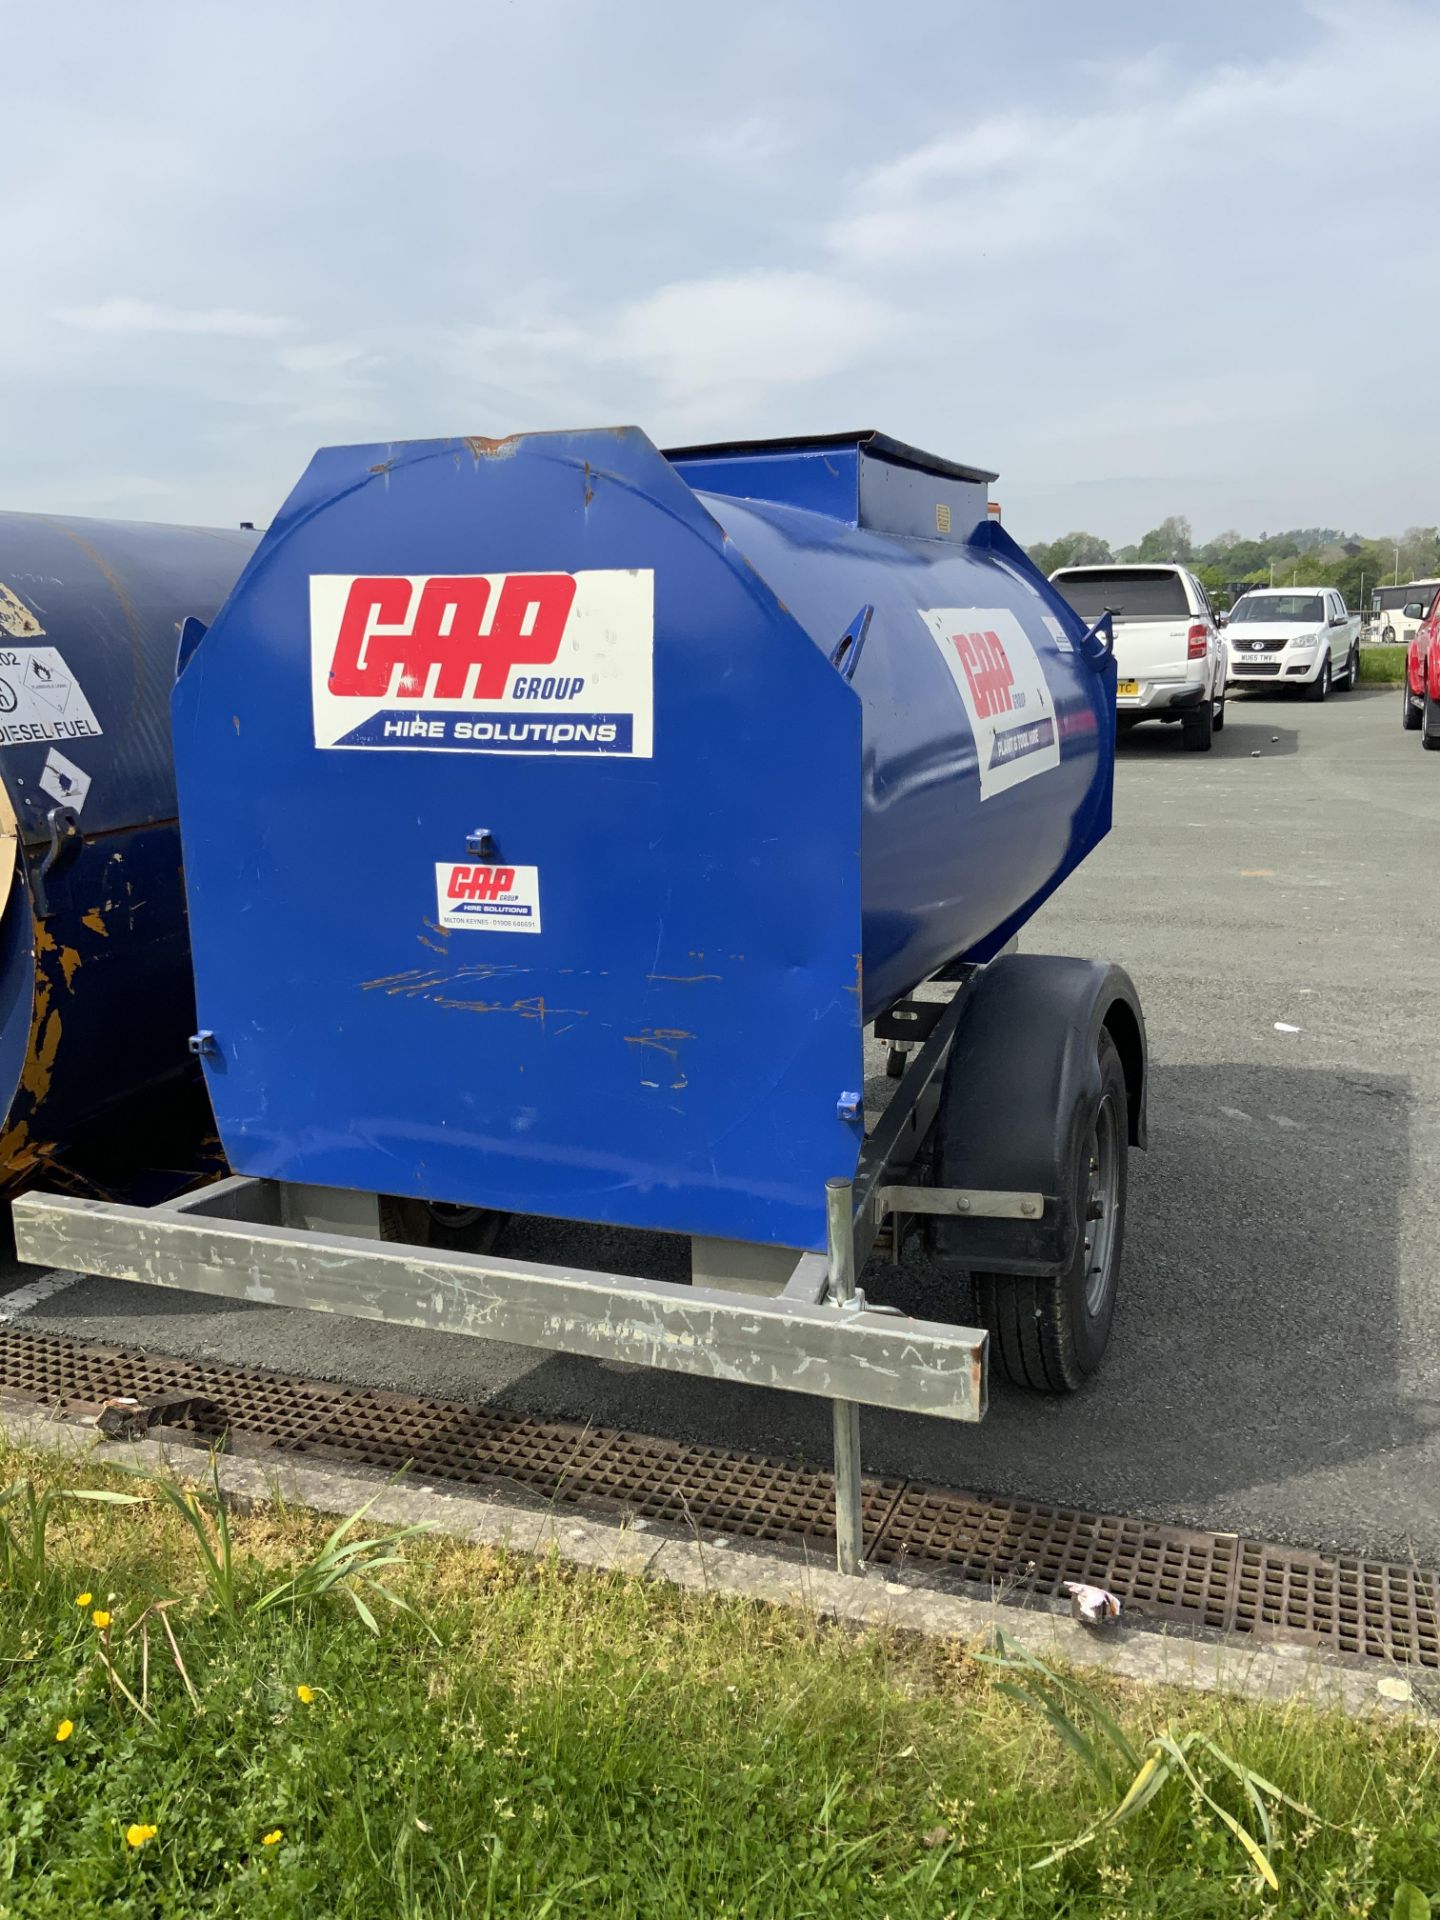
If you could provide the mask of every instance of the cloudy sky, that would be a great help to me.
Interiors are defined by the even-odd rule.
[[[664,443],[872,425],[950,456],[996,467],[1007,526],[1025,541],[1083,526],[1124,541],[1172,511],[1189,514],[1199,534],[1323,523],[1377,532],[1436,519],[1440,7],[1431,0],[930,0],[735,0],[723,10],[659,0],[292,0],[235,5],[0,2],[5,101],[0,150],[0,238],[9,267],[0,321],[0,506],[151,519],[267,521],[318,444],[631,421]]]

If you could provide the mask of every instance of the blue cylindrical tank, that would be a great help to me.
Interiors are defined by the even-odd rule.
[[[152,1116],[169,1126],[177,1111],[170,1097],[194,1072],[186,1047],[194,1022],[168,710],[180,625],[188,615],[210,616],[229,590],[256,540],[248,533],[0,512],[0,1120],[0,1190],[13,1190],[37,1173],[76,1181],[97,1154],[107,1168],[155,1163],[166,1149],[131,1124]]]
[[[316,457],[177,684],[173,711],[201,1025],[215,1034],[207,1074],[224,1145],[237,1172],[796,1247],[824,1244],[824,1179],[855,1171],[864,1023],[937,970],[996,951],[1108,829],[1114,740],[1114,664],[986,510],[988,476],[870,434],[660,453],[635,429],[327,450]]]

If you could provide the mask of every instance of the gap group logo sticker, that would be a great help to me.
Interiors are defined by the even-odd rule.
[[[442,863],[435,865],[438,922],[443,929],[533,933],[541,932],[538,868],[531,866],[510,867],[492,863]]]
[[[575,573],[481,574],[447,576],[310,576],[312,695],[315,742],[318,748],[394,749],[650,758],[653,750],[653,570],[594,570]]]
[[[976,743],[981,800],[985,800],[1058,765],[1060,754],[1054,703],[1037,654],[1015,614],[1007,609],[952,608],[923,611],[921,616],[933,636],[963,702]]]

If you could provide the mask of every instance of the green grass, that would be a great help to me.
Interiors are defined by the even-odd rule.
[[[1404,677],[1407,649],[1399,644],[1366,646],[1360,649],[1361,683],[1399,686]]]
[[[5,1452],[0,1479],[141,1492],[137,1506],[52,1502],[44,1548],[11,1557],[0,1590],[0,1914],[14,1920],[187,1920],[198,1915],[353,1920],[745,1915],[764,1920],[1044,1916],[1423,1915],[1440,1887],[1440,1747],[1428,1727],[1119,1686],[1079,1693],[977,1658],[975,1649],[826,1627],[805,1616],[430,1540],[374,1543],[353,1556],[412,1610],[369,1588],[362,1610],[347,1598],[331,1528],[279,1509],[232,1518],[228,1550],[207,1522],[219,1575],[199,1551],[194,1519],[155,1488],[104,1469]],[[1108,1826],[1131,1763],[1159,1735],[1180,1745],[1209,1803],[1180,1771],[1124,1826]],[[1269,1892],[1222,1815],[1256,1828],[1258,1816],[1232,1760],[1285,1798],[1267,1801],[1278,1892]],[[1100,1823],[1098,1835],[1046,1867],[1043,1858]],[[138,1848],[125,1839],[130,1827],[156,1829]]]

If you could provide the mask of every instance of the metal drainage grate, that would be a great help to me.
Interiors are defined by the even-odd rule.
[[[1064,1581],[1082,1581],[1110,1588],[1132,1609],[1218,1629],[1236,1625],[1233,1598],[1241,1545],[1235,1536],[1206,1534],[1105,1515],[1012,1502],[983,1500],[954,1491],[911,1484],[903,1490],[868,1557],[883,1564],[942,1564],[964,1579],[1050,1594],[1061,1592]]]
[[[127,1394],[145,1404],[180,1391],[208,1400],[180,1424],[199,1435],[390,1472],[408,1466],[421,1478],[527,1491],[547,1498],[621,1511],[671,1526],[717,1532],[830,1555],[835,1540],[831,1476],[798,1464],[605,1429],[541,1421],[490,1407],[409,1397],[118,1348],[80,1345],[55,1334],[0,1324],[0,1387],[60,1412],[93,1411],[103,1399]],[[995,1500],[915,1482],[871,1478],[865,1482],[865,1531],[870,1562],[1030,1594],[1056,1596],[1066,1581],[1086,1581],[1111,1588],[1133,1614],[1187,1625],[1297,1641],[1336,1652],[1440,1668],[1440,1580],[1419,1570],[1069,1509]]]

